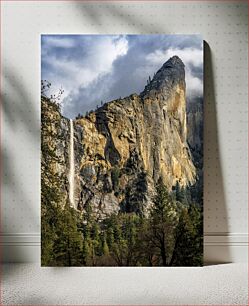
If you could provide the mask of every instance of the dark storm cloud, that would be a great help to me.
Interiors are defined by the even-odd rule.
[[[194,35],[122,35],[118,36],[90,35],[80,35],[50,36],[42,37],[42,78],[47,79],[58,87],[62,85],[66,92],[63,103],[63,112],[66,117],[74,117],[79,113],[83,114],[91,109],[95,109],[97,104],[100,105],[101,100],[105,102],[121,97],[129,95],[134,92],[139,93],[143,90],[149,75],[152,76],[162,65],[166,61],[172,56],[176,54],[182,59],[186,67],[186,73],[187,93],[193,95],[202,95],[203,63],[202,52],[202,41],[200,36]]]

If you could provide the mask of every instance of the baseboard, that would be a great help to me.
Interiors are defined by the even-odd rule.
[[[40,233],[2,233],[0,242],[1,248],[1,257],[3,262],[15,262],[19,263],[21,262],[25,263],[30,262],[40,262]]]
[[[204,233],[204,263],[217,263],[240,262],[248,262],[248,233],[217,233],[214,232],[210,233]]]
[[[248,233],[217,233],[213,232],[204,234],[204,263],[211,263],[243,262],[247,262],[248,258]],[[0,236],[1,238],[0,243],[2,251],[2,262],[40,262],[40,233],[5,233]]]

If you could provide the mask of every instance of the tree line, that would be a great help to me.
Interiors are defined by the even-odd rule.
[[[124,213],[114,214],[105,219],[101,222],[97,222],[94,217],[90,203],[86,206],[86,211],[82,214],[76,211],[67,203],[63,209],[60,205],[54,206],[51,200],[42,219],[42,265],[49,266],[198,266],[202,264],[202,216],[201,209],[194,204],[186,206],[180,202],[176,201],[174,195],[170,194],[162,184],[158,184],[157,188],[157,192],[152,206],[147,217],[140,216],[134,213]]]
[[[61,162],[56,153],[56,148],[52,141],[56,136],[56,129],[51,129],[51,116],[47,116],[47,111],[60,112],[61,107],[43,96],[41,120],[42,121],[41,146],[42,155],[41,168],[41,266],[198,266],[203,264],[203,226],[202,205],[192,203],[189,190],[182,190],[178,183],[170,193],[161,180],[158,182],[152,204],[145,215],[121,212],[117,214],[113,214],[101,221],[96,221],[90,201],[82,213],[70,207],[69,200],[65,200],[65,192],[62,187],[65,182],[65,177],[54,172],[54,164],[60,164]],[[60,125],[59,118],[52,123],[55,127]],[[46,109],[49,104],[50,110]]]

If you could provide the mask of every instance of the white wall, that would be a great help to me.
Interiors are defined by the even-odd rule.
[[[246,261],[248,241],[247,216],[247,105],[248,97],[247,86],[248,82],[247,67],[247,1],[142,1],[85,2],[71,1],[2,1],[2,35],[1,40],[2,88],[4,104],[2,114],[3,185],[2,190],[1,221],[2,237],[1,242],[4,247],[4,261],[40,261],[40,87],[40,33],[125,33],[136,34],[149,33],[184,34],[201,33],[207,44],[205,50],[205,186],[204,194],[205,216],[205,261],[210,262],[221,262]]]

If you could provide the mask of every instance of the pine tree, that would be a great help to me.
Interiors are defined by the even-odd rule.
[[[56,231],[57,237],[55,241],[54,251],[55,253],[55,260],[57,265],[64,266],[80,266],[82,263],[82,241],[83,243],[82,235],[78,229],[77,224],[77,218],[75,210],[69,206],[69,202],[64,208],[59,211],[59,220],[57,224]]]
[[[175,245],[173,254],[171,260],[171,265],[180,266],[198,266],[202,265],[203,261],[203,227],[202,214],[200,208],[193,204],[188,207],[183,209],[180,217],[178,225],[175,231]]]
[[[106,240],[106,236],[105,238],[106,235],[103,236],[102,247],[102,251],[103,255],[109,255],[109,247]]]
[[[88,241],[89,240],[84,238],[83,242],[82,251],[82,264],[83,266],[87,266],[89,262],[90,253],[90,249]]]
[[[157,264],[165,266],[169,265],[169,261],[173,250],[174,240],[174,229],[178,221],[177,204],[173,198],[169,193],[163,184],[161,179],[156,187],[157,191],[152,208],[151,208],[149,220],[149,230],[147,239],[149,239],[152,247],[158,251],[159,263]]]
[[[106,236],[107,236],[106,240],[109,248],[112,249],[113,246],[115,241],[114,238],[114,231],[112,227],[111,226],[107,228],[106,233],[107,233]]]
[[[59,128],[60,122],[55,118],[52,122],[51,116],[47,115],[51,111],[57,114],[60,110],[60,106],[46,98],[42,95],[41,102],[41,174],[41,245],[41,262],[43,266],[52,265],[54,261],[54,247],[56,236],[56,226],[58,219],[57,211],[63,195],[61,188],[64,179],[62,175],[54,171],[54,165],[62,163],[56,152],[56,147],[51,140],[55,137],[60,140],[60,136],[56,135],[55,130]],[[51,129],[52,124],[54,128]]]

